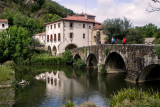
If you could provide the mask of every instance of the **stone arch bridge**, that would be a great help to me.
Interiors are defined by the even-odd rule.
[[[87,67],[98,67],[99,72],[101,67],[104,67],[106,73],[113,73],[126,72],[126,80],[132,82],[143,82],[156,80],[160,80],[160,60],[155,52],[155,46],[157,45],[128,45],[130,44],[123,45],[117,44],[111,45],[113,44],[110,44],[106,45],[99,45],[84,47],[72,49],[71,52],[75,60],[79,59],[79,58],[86,62]]]

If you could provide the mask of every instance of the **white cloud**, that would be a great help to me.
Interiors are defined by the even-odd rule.
[[[88,14],[92,14],[98,16],[96,17],[97,21],[102,22],[108,18],[121,18],[126,17],[134,24],[132,25],[138,26],[142,26],[149,23],[152,23],[158,26],[160,26],[160,23],[159,12],[154,12],[150,13],[146,11],[148,4],[151,1],[149,0],[133,0],[129,2],[117,2],[114,0],[98,0],[98,6],[94,8],[90,9],[87,8],[86,10]],[[64,4],[65,6],[66,7],[71,9],[77,13],[81,13],[83,8],[83,13],[84,11],[84,6],[80,5],[76,4],[78,5],[68,4]]]

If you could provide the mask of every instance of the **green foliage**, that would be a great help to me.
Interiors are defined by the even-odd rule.
[[[126,37],[127,43],[130,44],[140,44],[144,43],[144,38],[143,34],[140,33],[142,33],[139,27],[135,27],[137,28],[133,28],[129,29],[129,32],[127,36]]]
[[[129,30],[131,27],[130,19],[129,21],[127,18],[122,19],[118,18],[114,18],[116,19],[108,19],[103,22],[104,25],[103,26],[104,33],[109,36],[109,40],[111,40],[111,39],[114,35],[116,39],[118,39],[122,40],[124,36],[126,36],[129,31]]]
[[[159,97],[160,99],[159,95],[160,95],[158,92],[149,91],[149,92],[142,91],[140,88],[140,90],[133,88],[135,89],[123,89],[119,91],[115,94],[112,97],[111,95],[111,100],[109,102],[109,106],[112,107],[123,107],[121,106],[126,107],[147,107],[145,106],[150,107],[157,107],[160,105],[160,101]]]
[[[59,15],[55,14],[54,15],[52,14],[47,14],[43,17],[43,21],[44,23],[49,22],[55,21],[60,19],[61,17]]]
[[[82,50],[83,55],[86,51],[86,48],[84,46],[82,49]]]
[[[107,56],[110,52],[111,51],[107,48],[105,48],[105,53]]]
[[[10,68],[14,68],[15,67],[15,63],[12,61],[7,61],[4,63],[2,64]]]
[[[82,68],[80,69],[86,68],[86,64],[85,63],[82,59],[79,59],[75,61],[75,66],[78,68]]]
[[[4,65],[0,65],[0,76],[1,76],[0,80],[0,84],[4,81],[12,80],[11,79],[12,74],[13,76],[13,70],[9,67]]]
[[[69,100],[65,102],[67,103],[63,106],[66,107],[76,107],[76,101],[75,103]]]
[[[9,58],[8,59],[9,53],[8,47],[9,41],[9,37],[8,37],[6,32],[0,32],[0,63],[2,63],[8,60]]]
[[[96,39],[97,45],[99,43],[100,39],[100,31],[97,31],[96,35]]]
[[[159,59],[160,57],[160,46],[156,46],[155,48],[155,52],[157,55]]]
[[[106,73],[106,70],[105,65],[99,65],[98,67],[101,73]]]
[[[68,64],[72,64],[73,62],[73,57],[70,51],[68,50],[66,50],[63,54],[64,61]]]

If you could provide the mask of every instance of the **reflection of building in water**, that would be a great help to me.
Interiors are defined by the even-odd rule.
[[[36,77],[37,80],[45,80],[46,82],[46,93],[49,98],[53,98],[51,97],[56,96],[63,97],[61,96],[68,98],[70,98],[74,96],[81,96],[85,95],[84,90],[85,92],[84,88],[81,83],[79,83],[76,79],[72,78],[67,78],[65,74],[63,73],[65,72],[61,72],[57,71],[57,72],[52,71],[52,72],[49,73],[49,72],[44,73],[37,76]]]

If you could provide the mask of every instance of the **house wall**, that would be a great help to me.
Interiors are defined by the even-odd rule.
[[[51,24],[47,24],[46,27],[46,47],[50,46],[52,51],[53,51],[53,47],[55,46],[57,50],[56,54],[58,54],[64,52],[66,48],[69,44],[73,44],[77,46],[78,47],[88,46],[91,45],[91,38],[90,36],[92,31],[93,25],[93,23],[79,22],[72,21],[59,21]],[[58,33],[60,33],[61,37],[61,41],[58,41]],[[52,35],[53,37],[53,41],[50,41],[50,35]],[[70,33],[73,33],[73,39],[70,38]],[[74,27],[70,28],[70,23],[72,22]],[[54,41],[54,35],[55,33],[56,35],[56,41]],[[47,41],[47,35],[49,35],[49,41]],[[58,23],[60,23],[60,28],[58,28]],[[56,24],[56,28],[54,28],[54,24]],[[85,28],[83,28],[83,24],[85,24]],[[83,38],[83,34],[85,34],[85,38]],[[52,52],[53,56],[55,53],[56,52]],[[51,30],[51,26],[52,24],[52,28]]]
[[[103,32],[103,30],[92,30],[91,37],[91,45],[97,45],[96,40],[97,31],[100,31],[100,38],[101,44],[105,44],[105,40],[104,40],[106,36]]]
[[[0,30],[4,30],[8,28],[9,27],[7,22],[0,22]],[[1,26],[4,24],[4,27]]]
[[[33,36],[34,39],[38,39],[41,44],[45,44],[46,38],[45,34],[42,35],[42,34],[38,35]]]

